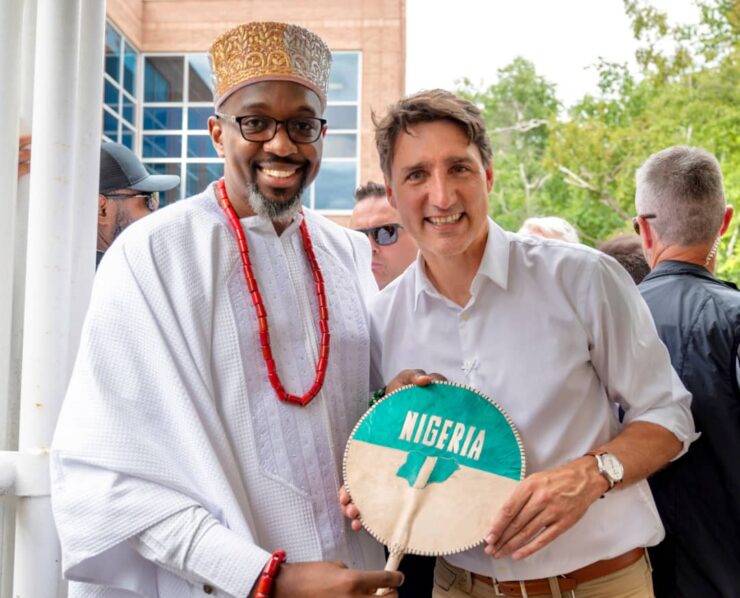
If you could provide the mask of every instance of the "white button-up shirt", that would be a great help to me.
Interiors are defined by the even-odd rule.
[[[420,368],[476,388],[491,397],[509,413],[523,439],[528,473],[549,469],[581,456],[615,437],[621,431],[616,405],[624,407],[626,424],[636,421],[652,422],[671,430],[684,444],[684,452],[696,437],[690,409],[690,396],[671,367],[668,352],[657,336],[651,316],[631,279],[616,261],[585,246],[510,234],[489,220],[489,234],[481,264],[472,282],[470,300],[463,308],[441,295],[427,278],[422,256],[376,298],[371,309],[374,387],[380,387],[402,369]],[[636,547],[656,545],[665,535],[646,481],[615,490],[593,504],[581,520],[545,548],[518,562],[508,557],[496,560],[485,554],[482,546],[445,558],[454,565],[501,580],[541,578],[566,573],[602,559],[614,557]]]

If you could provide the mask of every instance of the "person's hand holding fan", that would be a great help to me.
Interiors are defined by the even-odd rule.
[[[491,515],[505,502],[525,473],[525,458],[520,438],[510,419],[491,399],[472,389],[452,383],[436,381],[427,386],[406,386],[387,395],[367,412],[354,428],[345,450],[344,463],[345,489],[359,512],[362,524],[369,533],[388,547],[390,554],[386,569],[395,571],[405,553],[433,556],[450,554],[466,550],[482,542],[490,527]]]

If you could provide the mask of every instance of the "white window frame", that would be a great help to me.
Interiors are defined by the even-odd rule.
[[[356,166],[355,173],[355,189],[359,186],[361,173],[362,143],[362,87],[363,53],[359,50],[347,50],[343,51],[332,51],[332,55],[349,54],[356,54],[358,58],[357,81],[357,101],[329,101],[327,106],[357,106],[356,129],[335,129],[329,128],[327,135],[345,133],[355,133],[357,137],[356,156],[352,158],[322,158],[322,164],[327,163],[355,162]],[[320,209],[319,212],[326,216],[347,216],[351,214],[354,203],[354,197],[350,196],[350,206],[346,209]],[[309,188],[309,207],[314,208],[315,202],[315,180]]]
[[[209,164],[214,163],[223,164],[223,159],[218,157],[201,157],[193,158],[187,156],[187,139],[188,135],[199,136],[209,136],[207,129],[188,130],[188,108],[209,108],[213,111],[213,102],[189,102],[189,63],[188,59],[192,56],[203,56],[208,54],[201,52],[153,52],[140,54],[141,66],[139,70],[139,87],[141,100],[139,104],[140,140],[137,149],[137,154],[145,165],[149,163],[179,164],[180,188],[179,200],[187,197],[187,165],[192,164]],[[145,59],[150,57],[175,57],[183,59],[183,100],[179,102],[145,102],[144,93]],[[145,108],[179,108],[182,112],[182,129],[144,130],[143,112]],[[180,136],[181,142],[181,148],[180,157],[143,157],[143,147],[144,135]]]
[[[124,118],[122,109],[124,96],[134,104],[134,121],[139,121],[140,116],[138,112],[139,99],[131,94],[123,87],[125,54],[125,44],[132,48],[136,55],[136,85],[137,97],[141,93],[139,78],[141,67],[141,53],[131,41],[110,20],[106,18],[106,26],[114,30],[121,37],[118,77],[117,81],[107,73],[104,66],[103,72],[104,84],[102,92],[103,96],[103,112],[116,119],[116,139],[111,138],[104,134],[104,128],[102,136],[104,140],[120,143],[124,125],[133,133],[133,151],[136,151],[140,129],[136,124],[129,121]],[[105,82],[112,84],[118,92],[118,115],[105,104]]]

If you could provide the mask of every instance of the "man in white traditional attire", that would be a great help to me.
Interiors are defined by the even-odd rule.
[[[507,410],[523,439],[528,476],[498,513],[491,512],[492,523],[486,544],[436,561],[434,597],[572,595],[576,597],[653,595],[644,547],[660,542],[664,532],[645,478],[683,453],[695,438],[688,394],[675,374],[646,307],[629,275],[612,259],[587,247],[506,233],[487,216],[488,196],[493,184],[492,151],[481,114],[474,105],[445,91],[422,92],[398,102],[377,125],[376,138],[389,201],[398,211],[402,226],[416,239],[421,252],[416,262],[376,297],[370,313],[376,386],[402,368],[424,368],[483,391]],[[615,402],[625,410],[624,427],[617,420]],[[348,515],[357,515],[354,505],[347,507]]]
[[[382,549],[370,536],[351,534],[336,499],[343,448],[352,428],[366,407],[369,385],[369,319],[363,299],[374,291],[369,248],[364,236],[341,228],[300,205],[301,192],[317,177],[327,123],[323,120],[331,56],[325,42],[301,27],[277,23],[249,23],[222,34],[211,47],[216,115],[208,121],[214,147],[225,160],[225,178],[196,196],[162,210],[126,229],[107,253],[97,275],[76,365],[62,410],[52,450],[52,500],[71,597],[189,597],[203,595],[264,598],[367,595],[377,587],[398,587],[403,575],[384,571]]]

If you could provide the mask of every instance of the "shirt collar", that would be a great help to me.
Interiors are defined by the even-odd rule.
[[[690,275],[726,285],[732,288],[738,288],[734,283],[718,279],[708,270],[704,267],[693,263],[676,260],[664,260],[657,265],[645,278],[643,282],[652,280],[663,276],[680,275]]]
[[[256,233],[264,234],[277,236],[273,225],[270,219],[261,215],[253,215],[239,219],[244,228]],[[287,238],[297,231],[304,217],[302,208],[296,215],[292,222],[288,225],[280,236]],[[212,183],[208,188],[208,192],[217,206],[219,211],[223,211],[216,196],[215,183]]]
[[[471,295],[476,296],[484,278],[487,278],[506,291],[508,280],[509,256],[509,240],[505,231],[499,227],[489,216],[488,221],[488,234],[484,251],[478,270],[471,284]],[[425,292],[431,296],[442,297],[426,275],[424,258],[420,250],[416,260],[414,272],[414,310],[417,307],[420,295]]]
[[[265,216],[259,215],[253,215],[239,219],[245,228],[256,233],[260,233],[269,235],[271,234],[277,236],[272,221]],[[299,211],[289,225],[281,233],[280,238],[287,238],[296,232],[304,217],[302,211]]]

